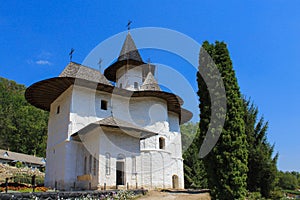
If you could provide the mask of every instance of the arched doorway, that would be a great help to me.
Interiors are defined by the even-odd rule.
[[[177,175],[173,175],[172,178],[172,188],[174,189],[178,189],[179,187],[179,183],[178,176]]]
[[[125,185],[125,156],[121,154],[119,154],[117,158],[116,167],[116,185]]]

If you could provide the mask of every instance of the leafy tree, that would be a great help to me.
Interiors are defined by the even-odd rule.
[[[257,121],[258,108],[252,103],[248,100],[244,100],[244,111],[245,131],[247,135],[248,147],[248,170],[247,189],[251,192],[260,192],[263,197],[269,198],[272,190],[274,189],[276,182],[277,167],[276,166],[278,157],[278,153],[273,157],[274,146],[270,145],[267,141],[267,136],[268,122],[264,123],[264,118],[262,117]]]
[[[195,138],[199,136],[199,130],[198,132],[199,124],[200,123],[194,123],[190,122],[183,125],[181,125],[182,143],[183,154],[184,162],[184,172],[185,188],[206,188],[208,187],[207,182],[206,175],[203,163],[203,161],[199,159],[199,154],[198,156],[199,148],[197,144],[194,139]]]
[[[226,44],[223,42],[215,42],[215,44],[209,44],[208,42],[204,42],[202,46],[208,53],[215,63],[223,79],[224,86],[226,91],[227,106],[226,119],[221,135],[216,145],[208,155],[203,159],[207,174],[209,187],[212,191],[213,197],[217,199],[244,199],[247,193],[246,187],[247,181],[247,176],[248,166],[247,168],[248,156],[247,143],[245,131],[245,127],[243,117],[244,115],[243,104],[239,88],[235,74]],[[209,92],[215,92],[213,91],[209,91],[203,77],[198,73],[197,77],[198,83],[198,94],[200,98],[200,130],[199,145],[202,144],[203,140],[208,129],[209,122],[214,119],[210,119],[211,110],[211,104]],[[215,75],[211,73],[214,70],[207,60],[203,50],[201,48],[200,55],[199,71],[202,68],[210,68],[205,76],[213,77]]]
[[[46,146],[48,113],[32,106],[25,100],[24,95],[26,88],[24,85],[17,84],[16,82],[5,79],[0,77],[0,140],[1,148],[7,149],[18,152],[23,153],[45,157]]]
[[[279,180],[278,182],[278,186],[283,189],[291,190],[295,190],[298,186],[298,182],[297,177],[296,175],[290,172],[284,172],[280,171],[278,175]]]

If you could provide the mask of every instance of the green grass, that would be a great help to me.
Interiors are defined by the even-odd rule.
[[[27,188],[23,189],[17,191],[23,193],[28,193],[33,191],[33,189],[31,188]],[[36,190],[35,188],[35,192],[42,192],[44,191]]]
[[[292,190],[283,190],[283,192],[296,195],[300,195],[300,191]]]

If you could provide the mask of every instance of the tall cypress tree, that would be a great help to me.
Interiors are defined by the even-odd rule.
[[[208,155],[203,159],[207,174],[209,187],[212,191],[213,197],[217,199],[243,199],[247,192],[246,188],[247,182],[247,164],[248,158],[247,143],[245,131],[245,127],[243,117],[244,115],[243,104],[239,88],[235,74],[226,44],[223,42],[217,42],[214,44],[209,44],[208,42],[204,42],[202,46],[203,49],[200,51],[199,66],[199,71],[209,67],[208,74],[201,74],[205,76],[214,77],[213,68],[208,62],[203,50],[206,50],[213,60],[222,77],[226,93],[227,102],[226,103],[227,108],[226,115],[226,119],[219,139],[216,145]],[[215,91],[208,91],[208,87],[200,73],[198,73],[197,78],[199,90],[197,91],[200,98],[200,130],[199,145],[201,145],[204,140],[205,135],[208,129],[209,123],[215,119],[211,118],[211,106],[210,93]]]

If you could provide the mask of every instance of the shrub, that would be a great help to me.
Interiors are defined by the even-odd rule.
[[[17,168],[21,168],[24,167],[23,163],[19,161],[18,162],[17,161],[15,165]]]
[[[14,178],[14,182],[27,184],[31,184],[32,182],[32,176],[27,174],[16,174]],[[37,176],[36,179],[36,185],[43,185],[44,181],[44,178],[40,176]]]
[[[119,200],[128,200],[133,198],[134,196],[133,192],[124,190],[122,190],[118,192],[114,197],[114,199]]]
[[[257,200],[262,199],[260,192],[249,192],[248,195],[247,200]]]
[[[281,190],[277,189],[273,191],[272,191],[270,195],[270,198],[274,200],[279,200],[283,198],[284,196],[284,194]]]

